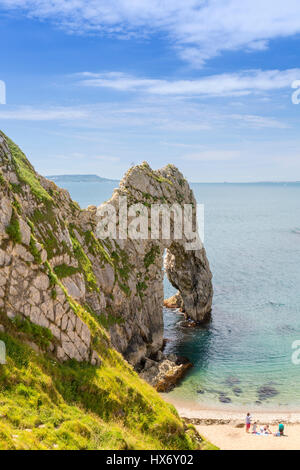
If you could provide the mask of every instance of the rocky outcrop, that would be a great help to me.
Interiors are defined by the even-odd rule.
[[[211,279],[211,275],[206,255],[204,249],[191,252],[184,252],[182,246],[177,244],[172,244],[171,248],[167,250],[165,261],[165,267],[168,278],[173,286],[180,290],[177,299],[177,303],[189,319],[193,320],[197,323],[205,322],[209,317],[211,310],[213,293]]]
[[[189,240],[184,231],[179,237],[176,233],[178,226],[178,220],[172,211],[170,222],[170,236],[166,239],[161,229],[166,222],[162,218],[157,239],[153,236],[153,205],[163,204],[167,207],[173,207],[176,203],[181,209],[187,205],[191,207],[194,215],[196,210],[196,202],[192,191],[181,173],[172,164],[160,170],[154,172],[146,162],[130,169],[123,179],[110,200],[98,209],[98,219],[99,212],[103,213],[105,208],[112,205],[115,209],[117,227],[120,222],[120,214],[122,202],[126,196],[129,208],[137,204],[142,204],[142,208],[137,207],[140,211],[144,210],[145,214],[148,218],[149,239],[130,239],[118,240],[118,245],[126,254],[129,268],[127,281],[130,295],[125,299],[117,289],[118,304],[114,303],[114,310],[119,312],[125,322],[113,325],[110,330],[112,339],[119,351],[133,363],[137,364],[145,357],[152,356],[163,347],[163,264],[170,282],[179,290],[183,309],[187,317],[191,318],[197,322],[205,321],[210,314],[213,294],[210,270],[205,251],[203,247],[196,249],[185,248]]]
[[[177,293],[169,298],[164,300],[164,307],[171,309],[178,309],[183,312],[183,308],[184,306],[182,298],[179,292],[177,292]]]
[[[154,387],[157,391],[166,393],[172,390],[179,381],[183,378],[186,373],[192,366],[188,359],[177,357],[174,355],[165,356],[163,355],[159,356],[160,361],[155,361],[150,359],[146,359],[141,372],[140,376]]]
[[[165,269],[172,284],[179,290],[186,315],[197,321],[203,321],[210,314],[212,298],[211,275],[204,248],[186,250],[187,237],[175,238],[177,219],[173,213],[170,224],[170,239],[164,239],[160,230],[158,238],[138,239],[123,239],[111,237],[104,240],[97,238],[99,224],[102,219],[103,210],[109,204],[115,207],[118,231],[120,227],[120,204],[125,196],[129,207],[140,202],[150,221],[152,204],[190,204],[195,210],[196,202],[187,182],[176,168],[171,165],[154,172],[146,163],[129,170],[114,193],[110,201],[98,208],[92,206],[84,211],[71,199],[67,191],[59,188],[52,182],[38,175],[18,147],[1,133],[0,147],[0,322],[9,328],[23,320],[50,332],[48,350],[61,360],[72,359],[100,363],[100,357],[95,352],[89,328],[86,324],[83,309],[88,310],[96,321],[100,323],[109,331],[112,345],[135,366],[148,358],[157,359],[163,346],[163,258],[166,249]],[[130,215],[129,222],[135,218]]]

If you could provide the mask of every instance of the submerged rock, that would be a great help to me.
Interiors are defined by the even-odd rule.
[[[234,386],[233,391],[236,396],[240,396],[243,392],[241,388],[237,387],[235,387]]]
[[[232,388],[233,387],[238,384],[240,384],[241,380],[238,377],[234,376],[230,376],[228,377],[227,377],[225,381],[225,385],[227,385],[227,386]]]
[[[266,385],[264,386],[263,386],[258,389],[258,393],[259,401],[264,401],[268,399],[272,398],[278,395],[279,394],[278,390],[274,387],[270,385]]]
[[[223,395],[220,395],[219,397],[219,401],[222,403],[228,404],[232,402],[231,398],[227,396]]]

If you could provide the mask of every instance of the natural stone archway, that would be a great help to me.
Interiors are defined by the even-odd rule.
[[[187,251],[186,246],[187,239],[184,234],[181,239],[174,240],[175,236],[176,218],[172,213],[171,223],[170,238],[164,239],[161,232],[158,240],[109,240],[116,246],[127,254],[127,262],[129,266],[127,284],[129,288],[129,294],[126,299],[119,291],[114,293],[114,308],[117,308],[124,322],[112,325],[110,330],[113,343],[132,364],[138,364],[144,357],[154,357],[163,345],[163,303],[164,299],[163,282],[163,253],[167,250],[164,267],[171,284],[178,289],[181,303],[186,316],[197,322],[202,322],[206,320],[211,311],[213,291],[212,286],[212,277],[204,248],[196,249]],[[196,213],[196,201],[189,185],[177,168],[171,165],[157,171],[153,171],[146,162],[130,169],[124,177],[111,199],[98,209],[98,213],[103,214],[108,204],[115,207],[117,218],[117,226],[120,222],[120,202],[126,195],[128,207],[140,203],[147,207],[148,219],[149,237],[151,237],[151,207],[156,204],[164,204],[170,207],[176,204],[183,208],[185,204],[190,205]]]

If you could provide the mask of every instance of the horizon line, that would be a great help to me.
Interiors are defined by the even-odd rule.
[[[300,180],[282,180],[278,181],[274,180],[270,180],[248,181],[188,181],[191,184],[300,184]],[[122,178],[110,177],[101,176],[97,174],[87,173],[76,173],[68,174],[64,174],[48,175],[41,175],[47,178],[66,177],[70,177],[74,176],[78,177],[82,176],[83,177],[96,177],[107,180],[114,181],[121,181]]]

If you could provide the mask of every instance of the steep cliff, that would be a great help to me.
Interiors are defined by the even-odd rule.
[[[140,246],[136,243],[122,244],[112,240],[100,241],[95,236],[97,222],[96,209],[81,210],[66,191],[37,174],[21,150],[1,132],[0,137],[0,341],[6,345],[6,365],[0,365],[0,448],[141,448],[191,449],[203,446],[192,427],[184,425],[173,408],[162,400],[152,387],[144,383],[118,352],[122,352],[134,365],[145,355],[156,353],[162,347],[162,257],[164,245],[160,243]],[[164,177],[152,172],[147,165],[133,172],[144,173],[145,181],[155,180],[163,189]],[[131,172],[122,182],[120,191],[134,191],[127,184],[131,177]],[[113,197],[118,197],[118,190]]]
[[[160,230],[157,239],[112,239],[100,240],[96,236],[100,210],[93,206],[83,211],[71,199],[67,191],[59,188],[52,182],[38,175],[18,147],[3,135],[0,144],[1,171],[0,232],[0,307],[10,321],[14,323],[22,319],[49,330],[51,334],[48,349],[60,360],[75,359],[79,361],[89,361],[93,364],[99,363],[100,359],[94,347],[90,330],[86,325],[84,309],[109,332],[113,346],[135,366],[148,357],[154,358],[163,346],[163,255],[166,248],[165,266],[170,281],[179,289],[186,315],[197,321],[204,321],[211,309],[212,295],[211,275],[204,248],[186,251],[186,237],[174,239],[175,218],[171,219],[170,238],[164,239]],[[127,198],[128,207],[140,202],[150,219],[152,203],[170,205],[179,202],[182,207],[187,203],[195,210],[196,202],[187,182],[172,164],[159,171],[153,171],[146,163],[130,169],[104,208],[109,204],[115,207],[117,226],[119,222],[120,199]]]

